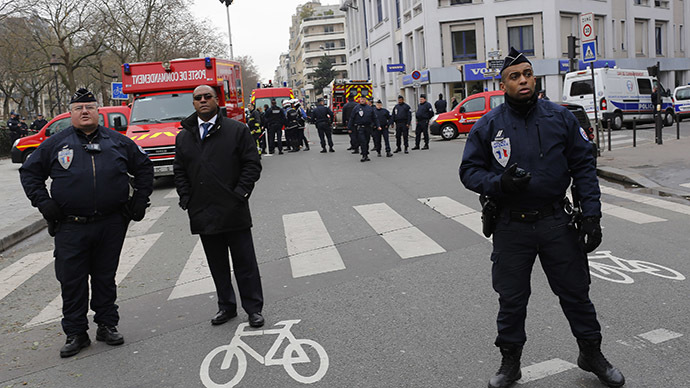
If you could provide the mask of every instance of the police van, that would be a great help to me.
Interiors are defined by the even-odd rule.
[[[676,119],[680,122],[683,118],[690,117],[690,83],[689,85],[681,86],[675,88],[673,94],[674,108]]]
[[[590,119],[594,121],[594,107],[593,94],[596,90],[597,108],[599,112],[599,118],[605,122],[610,120],[612,129],[617,130],[624,126],[631,128],[634,117],[637,122],[654,122],[651,94],[656,86],[661,97],[661,104],[662,120],[665,126],[671,126],[674,122],[674,108],[669,89],[665,89],[655,77],[649,76],[647,70],[629,70],[614,68],[599,68],[594,70],[594,86],[592,82],[591,69],[567,73],[565,77],[563,92],[563,101],[580,105],[585,108]]]

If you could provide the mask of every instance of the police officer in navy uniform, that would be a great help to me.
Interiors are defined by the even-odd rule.
[[[283,154],[282,147],[283,149],[282,138],[282,129],[286,124],[286,117],[285,110],[278,106],[275,99],[271,99],[271,105],[264,113],[265,125],[267,128],[269,153],[273,154],[277,144],[278,153],[282,155]]]
[[[10,112],[10,118],[7,122],[7,126],[10,134],[10,146],[13,146],[15,141],[21,137],[21,125],[18,116],[15,112]]]
[[[589,141],[575,117],[565,108],[545,100],[538,100],[535,91],[535,80],[531,62],[512,47],[501,72],[501,88],[505,93],[505,102],[482,117],[473,127],[468,137],[460,168],[460,180],[469,189],[494,200],[500,209],[493,233],[492,272],[493,287],[499,295],[498,334],[495,342],[503,357],[500,369],[489,383],[489,387],[509,387],[521,377],[520,358],[526,338],[525,329],[526,310],[530,291],[530,275],[537,254],[552,290],[557,296],[580,350],[577,363],[583,370],[593,372],[605,385],[619,388],[625,381],[623,375],[605,359],[600,349],[602,338],[594,307],[588,295],[590,281],[587,254],[600,244],[602,236],[600,224],[600,192]],[[572,179],[584,218],[578,230],[569,225],[570,218],[564,198]]]
[[[416,121],[415,138],[415,147],[411,148],[414,150],[419,150],[422,134],[424,138],[424,145],[421,149],[425,150],[429,149],[429,130],[428,132],[429,121],[434,115],[433,109],[430,103],[426,101],[426,94],[420,94],[420,103],[415,114]]]
[[[125,341],[116,328],[119,321],[115,276],[129,220],[139,221],[143,218],[153,186],[153,165],[142,149],[126,136],[98,124],[98,105],[93,94],[85,89],[79,89],[70,102],[71,126],[45,140],[20,168],[21,183],[33,206],[37,207],[49,224],[49,231],[55,238],[55,271],[60,284],[63,302],[62,327],[68,339],[60,351],[61,358],[73,356],[90,344],[87,315],[89,303],[89,276],[92,290],[91,308],[95,311],[94,321],[98,324],[96,339],[111,345],[120,345]],[[50,194],[46,188],[45,180],[52,178]],[[130,198],[130,174],[134,192]]]
[[[326,138],[327,140],[330,152],[335,152],[333,147],[331,123],[332,123],[334,115],[332,111],[328,107],[324,106],[324,101],[322,97],[317,100],[317,106],[311,112],[311,116],[317,128],[320,140],[320,143],[322,148],[321,153],[326,153]]]
[[[443,94],[439,94],[439,98],[434,104],[435,110],[436,108],[436,114],[446,113],[447,111],[447,103],[443,98]]]
[[[348,125],[348,129],[354,133],[358,133],[358,142],[362,157],[360,162],[365,162],[370,160],[368,156],[369,150],[369,143],[373,130],[380,130],[381,128],[373,107],[369,105],[366,97],[360,96],[359,105],[355,106],[350,117]]]
[[[354,109],[358,105],[353,96],[349,96],[348,101],[342,108],[342,116],[343,124],[349,127],[350,118]],[[351,150],[353,155],[359,153],[358,134],[356,131],[354,132],[348,129],[348,133],[350,138],[350,147],[346,150]]]
[[[37,119],[33,121],[30,127],[31,130],[35,133],[39,131],[47,124],[47,120],[43,117],[43,115],[39,113],[37,116]]]
[[[394,153],[398,153],[401,152],[401,145],[404,145],[404,151],[407,155],[409,145],[408,141],[409,133],[409,129],[411,122],[411,109],[409,105],[404,102],[404,97],[400,94],[398,97],[398,104],[393,109],[392,120],[395,124],[396,135],[396,148]]]
[[[388,130],[392,117],[388,110],[384,108],[381,100],[377,100],[375,112],[381,128],[373,131],[374,146],[378,157],[381,157],[382,139],[383,138],[387,158],[388,157],[392,157]]]

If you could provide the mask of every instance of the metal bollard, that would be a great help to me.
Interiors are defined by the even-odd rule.
[[[612,144],[611,143],[611,119],[608,119],[607,122],[608,141],[608,151],[611,151]]]
[[[633,116],[633,121],[632,125],[633,129],[633,147],[636,147],[636,118],[637,117]]]
[[[680,139],[680,121],[676,118],[677,131],[676,132],[677,139]]]
[[[663,144],[662,123],[661,112],[656,112],[655,117],[655,128],[656,144],[660,144],[659,145]]]

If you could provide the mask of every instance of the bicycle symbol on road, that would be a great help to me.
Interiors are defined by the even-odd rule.
[[[595,276],[601,279],[617,283],[630,284],[634,283],[634,279],[624,272],[635,273],[645,273],[664,278],[676,280],[685,280],[685,276],[674,270],[657,264],[639,260],[628,260],[613,256],[610,251],[598,251],[593,255],[588,256],[591,275]],[[603,263],[597,260],[609,259],[615,263],[615,265]]]
[[[307,339],[296,339],[290,330],[292,326],[297,324],[301,320],[287,320],[276,323],[275,326],[283,325],[282,328],[275,329],[244,331],[249,326],[247,322],[239,325],[233,338],[229,345],[222,345],[212,350],[203,360],[200,369],[200,378],[206,388],[228,388],[236,386],[245,375],[247,367],[247,360],[245,352],[260,363],[267,366],[276,365],[282,365],[290,377],[303,384],[310,384],[321,380],[326,373],[329,366],[329,358],[323,347],[315,341]],[[211,379],[211,363],[217,355],[225,353],[220,368],[224,371],[230,369],[233,359],[237,358],[237,370],[233,378],[225,383],[217,383]],[[243,341],[241,337],[260,336],[265,334],[278,334],[277,338],[266,354],[262,356]],[[313,361],[319,363],[317,371],[311,376],[300,375],[295,369],[293,364],[308,363],[312,361],[303,347],[311,347],[318,355],[319,359]],[[285,340],[289,341],[280,359],[274,357]]]

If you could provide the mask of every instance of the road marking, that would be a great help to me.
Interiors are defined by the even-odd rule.
[[[343,261],[326,227],[317,211],[306,212],[283,215],[283,220],[288,253],[293,277],[295,278],[346,269]]]
[[[148,210],[144,219],[138,222],[134,222],[129,226],[128,231],[128,236],[136,236],[146,234],[153,225],[169,208],[169,206],[162,206],[158,207],[153,207]]]
[[[204,251],[201,240],[199,240],[193,250],[168,299],[169,300],[208,293],[215,292],[215,287]],[[232,270],[232,260],[230,260],[231,272]]]
[[[690,183],[682,183],[684,184],[680,184],[680,186],[688,188],[690,188]]]
[[[22,284],[40,271],[53,261],[53,250],[41,252],[33,253],[25,256],[19,260],[0,271],[0,300],[1,300]]]
[[[354,206],[355,209],[384,240],[404,259],[446,252],[443,248],[421,231],[396,212],[385,203],[379,203],[375,204]]]
[[[639,224],[668,221],[665,219],[646,214],[622,207],[606,203],[601,203],[601,211],[606,214],[629,221]]]
[[[440,197],[422,198],[418,199],[418,200],[441,214],[463,225],[482,237],[486,238],[482,231],[481,212],[473,209],[445,196]]]
[[[678,333],[665,329],[662,328],[654,330],[638,335],[638,336],[654,344],[658,344],[669,340],[683,336],[683,334]]]
[[[172,189],[164,198],[168,199],[169,198],[179,198],[179,196],[176,189]]]
[[[614,146],[623,144],[632,143],[633,141],[633,139],[629,138],[626,139],[614,140],[611,141],[611,145]],[[601,144],[603,145],[604,144],[608,145],[608,140]],[[639,142],[641,139],[636,140]]]
[[[690,206],[650,197],[645,196],[612,188],[605,186],[601,186],[601,191],[602,193],[622,198],[657,207],[683,214],[690,215]]]
[[[116,284],[120,284],[122,281],[158,239],[162,233],[148,234],[150,235],[128,237],[125,239],[120,257],[120,261],[116,275]],[[62,301],[61,296],[59,293],[40,313],[24,326],[29,327],[54,322],[60,319],[62,315]]]
[[[528,382],[537,380],[569,370],[577,367],[576,365],[560,359],[556,358],[554,359],[531,365],[527,367],[521,368],[522,378],[518,380],[518,384],[524,384]]]

